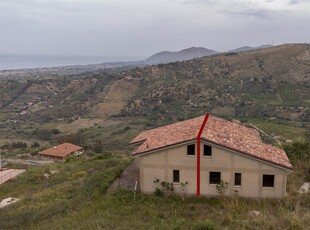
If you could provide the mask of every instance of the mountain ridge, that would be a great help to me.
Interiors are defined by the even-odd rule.
[[[262,46],[253,47],[249,46],[245,46],[230,50],[222,52],[217,51],[203,47],[192,47],[183,49],[179,51],[161,51],[157,53],[154,54],[145,60],[145,63],[149,65],[161,64],[165,64],[178,61],[185,61],[190,60],[194,58],[200,58],[206,56],[211,56],[217,54],[235,52],[240,52],[253,50],[260,49],[269,48],[273,46],[271,45],[260,45]]]
[[[200,58],[200,57],[213,55],[218,53],[219,52],[213,50],[202,47],[191,47],[189,48],[183,49],[179,51],[163,51],[154,54],[144,61],[148,64],[162,64],[179,61],[184,61],[189,60],[195,58]]]
[[[266,45],[256,46],[258,47],[245,46],[234,49],[227,51],[228,52],[240,52],[253,50],[260,49],[270,48],[274,46],[267,44]]]
[[[152,55],[148,58],[144,60],[132,61],[123,61],[105,62],[93,64],[82,64],[68,65],[45,67],[35,67],[29,68],[29,67],[17,69],[4,69],[0,70],[0,77],[4,77],[8,76],[12,74],[22,76],[25,71],[32,76],[44,73],[45,72],[53,72],[53,74],[61,75],[72,74],[79,74],[93,71],[94,72],[99,71],[104,69],[107,70],[119,68],[127,69],[137,67],[143,67],[147,65],[165,64],[178,61],[185,61],[190,60],[194,58],[200,58],[206,56],[210,56],[223,53],[227,53],[248,51],[258,49],[269,48],[273,46],[269,45],[262,45],[256,47],[246,46],[240,47],[232,50],[221,52],[206,48],[202,47],[192,47],[183,49],[179,51],[161,51]]]

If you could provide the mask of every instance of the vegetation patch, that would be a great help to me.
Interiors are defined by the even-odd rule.
[[[250,119],[249,118],[248,123],[252,124],[258,128],[262,130],[272,137],[276,138],[282,142],[283,142],[306,141],[308,137],[307,136],[307,132],[308,132],[306,127],[299,127],[299,125],[295,123],[296,124],[286,124],[284,121],[270,120],[254,119]]]
[[[21,201],[2,209],[0,213],[1,228],[6,229],[136,229],[226,229],[307,229],[310,219],[310,199],[308,194],[298,194],[299,186],[309,179],[304,174],[310,167],[310,162],[308,157],[309,147],[307,143],[293,143],[284,146],[294,166],[294,170],[288,177],[288,195],[281,199],[249,199],[236,196],[232,197],[221,196],[217,197],[186,197],[178,196],[172,193],[166,197],[137,193],[135,197],[132,191],[117,190],[112,193],[106,193],[108,187],[128,165],[131,160],[124,158],[116,157],[112,155],[105,159],[99,154],[94,154],[92,158],[87,159],[81,158],[73,158],[66,162],[41,167],[33,166],[28,168],[27,172],[18,178],[0,186],[0,200],[9,197],[19,197]],[[44,173],[49,173],[51,177],[44,177]],[[157,181],[158,185],[161,191],[161,181]]]

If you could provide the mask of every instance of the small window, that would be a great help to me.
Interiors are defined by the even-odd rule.
[[[264,174],[263,177],[263,187],[274,187],[274,175],[272,175]]]
[[[212,147],[207,145],[204,145],[204,156],[212,156]]]
[[[179,183],[180,181],[180,179],[179,170],[173,170],[173,182],[175,183]]]
[[[188,145],[187,148],[187,155],[195,155],[195,144],[191,144],[193,145]]]
[[[237,186],[241,186],[241,173],[235,173],[235,178],[234,185]]]
[[[220,184],[221,178],[221,173],[219,172],[210,172],[209,175],[209,184]]]

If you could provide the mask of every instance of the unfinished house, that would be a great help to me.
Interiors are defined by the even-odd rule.
[[[258,131],[247,127],[237,122],[232,122],[207,114],[207,115],[157,128],[143,132],[133,139],[130,144],[138,146],[132,155],[138,158],[140,173],[140,188],[142,192],[149,193],[153,192],[159,185],[153,182],[156,180],[172,183],[176,193],[184,193],[188,195],[201,195],[212,196],[219,195],[219,191],[217,187],[221,182],[227,185],[224,191],[224,195],[232,195],[237,194],[242,197],[265,198],[280,198],[286,195],[286,188],[287,176],[292,170],[292,166],[284,150],[270,145],[264,144],[261,139]]]

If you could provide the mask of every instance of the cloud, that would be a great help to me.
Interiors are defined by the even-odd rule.
[[[302,1],[298,0],[290,0],[289,3],[289,5],[296,5],[300,3]]]
[[[93,0],[89,0],[89,2],[88,2],[84,0],[51,0],[1,0],[2,2],[1,3],[3,7],[8,8],[13,8],[25,10],[26,12],[35,10],[36,11],[44,11],[49,10],[47,11],[69,12],[86,12],[93,8],[93,4],[98,5],[99,2]]]
[[[261,19],[266,19],[271,17],[274,10],[271,10],[266,7],[264,7],[255,2],[251,1],[243,0],[234,0],[230,1],[216,0],[218,1],[212,0],[187,0],[183,3],[188,4],[190,4],[198,6],[205,6],[207,10],[208,9],[213,8],[215,9],[217,13],[223,14],[234,15],[238,15],[258,18]],[[271,3],[275,0],[268,0],[265,2],[270,3]]]
[[[218,10],[218,12],[223,13],[236,14],[241,14],[245,16],[252,16],[260,18],[265,18],[269,16],[275,12],[306,12],[310,10],[309,6],[310,2],[309,0],[266,0],[262,1],[240,0],[231,0],[227,1],[223,0],[183,0],[183,4],[190,4],[199,7],[205,7],[205,9],[210,9],[210,8]],[[266,13],[263,12],[266,11]]]
[[[264,10],[260,9],[249,9],[241,11],[235,10],[225,10],[221,11],[221,13],[235,15],[248,16],[257,18],[262,19],[269,19],[273,16],[275,12],[273,11]]]
[[[310,15],[309,1],[295,0],[294,5],[289,5],[290,0],[263,0],[259,1],[245,0],[151,0],[144,1],[139,0],[1,0],[0,23],[0,53],[27,53],[80,55],[147,56],[162,50],[178,50],[192,46],[202,46],[218,50],[226,50],[246,45],[257,46],[266,43],[271,40],[278,42],[309,42],[310,32],[307,28]]]
[[[288,5],[297,5],[308,4],[309,6],[310,2],[307,0],[289,0],[288,3]]]
[[[184,0],[183,3],[186,4],[192,4],[196,5],[209,4],[207,5],[211,4],[215,4],[219,1],[213,0]]]

